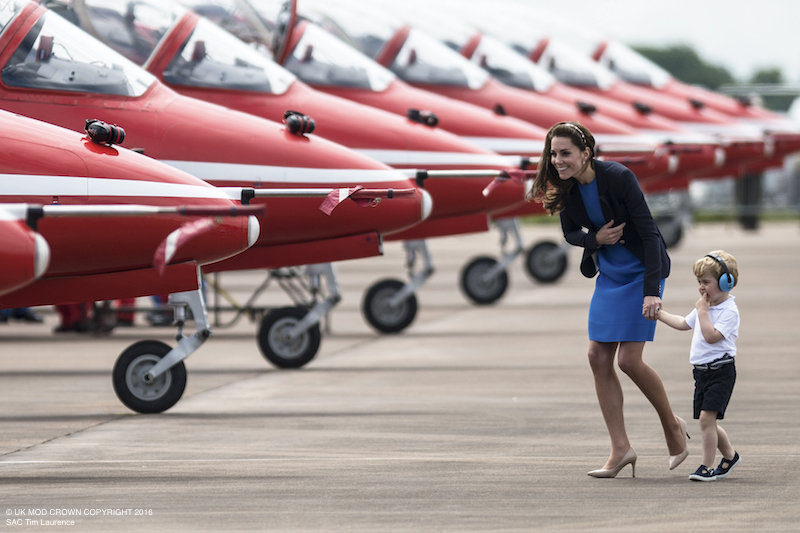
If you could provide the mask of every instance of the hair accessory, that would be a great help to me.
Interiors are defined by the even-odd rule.
[[[584,133],[579,127],[574,124],[569,122],[566,122],[561,125],[564,125],[574,129],[578,132],[585,146],[589,146],[586,138]]]

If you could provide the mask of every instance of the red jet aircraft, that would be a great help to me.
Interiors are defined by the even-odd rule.
[[[101,38],[136,62],[148,57],[145,67],[180,93],[267,118],[279,116],[287,109],[298,109],[315,120],[316,133],[401,169],[427,169],[426,177],[435,178],[437,170],[469,171],[476,169],[497,170],[520,165],[519,157],[512,161],[432,126],[437,118],[418,110],[413,120],[311,89],[287,71],[208,20],[169,3],[140,2],[130,17],[91,1],[75,0],[75,17],[86,31]],[[429,219],[409,230],[391,235],[391,240],[413,240],[407,243],[410,253],[421,253],[426,264],[422,274],[426,277],[432,271],[425,246],[419,239],[488,229],[487,213],[524,203],[523,182],[509,182],[484,193],[492,178],[463,178],[453,171],[446,180],[427,179],[424,186],[434,199],[434,209]],[[482,131],[484,138],[496,137],[495,148],[498,143],[512,144],[528,157],[539,157],[544,131],[523,122],[463,106],[468,113],[460,113],[458,120]],[[413,284],[382,283],[367,292],[364,307],[367,320],[380,331],[398,331],[407,326],[414,317],[416,304],[411,301],[400,310],[380,311],[387,306],[384,301],[400,289],[409,300],[422,279],[412,273]],[[387,73],[379,68],[363,79],[380,81]],[[395,308],[402,300],[393,297]],[[138,36],[149,36],[146,42]]]
[[[306,21],[296,24],[288,23],[279,25],[293,29],[276,36],[267,33],[268,21],[258,25],[251,22],[262,20],[245,1],[235,2],[240,10],[238,14],[230,9],[229,2],[208,4],[200,0],[183,0],[249,42],[277,44],[274,53],[276,58],[317,89],[403,115],[409,107],[433,109],[442,126],[466,138],[491,143],[491,148],[501,152],[511,153],[524,147],[519,142],[512,144],[501,142],[504,132],[494,127],[480,115],[465,114],[472,106],[415,89],[405,84],[352,48]],[[462,288],[475,302],[488,303],[496,300],[505,288],[501,283],[485,281],[493,279],[486,271],[496,272],[499,264],[489,258],[482,257],[477,259],[466,269],[462,278]],[[555,281],[566,267],[563,251],[553,243],[540,243],[528,253],[526,266],[533,277],[542,281]],[[504,233],[504,242],[508,231],[514,232],[518,244],[517,250],[505,254],[500,264],[501,271],[521,250],[521,240],[513,217],[541,213],[540,206],[533,204],[524,204],[519,208],[491,213]],[[629,163],[643,163],[645,159],[639,151],[636,158],[630,158],[630,145],[622,149],[628,156],[613,153],[614,147],[605,143],[607,158],[620,158]],[[659,163],[674,168],[677,157],[664,150]],[[470,290],[468,280],[483,279],[481,290]],[[293,3],[286,13],[290,22],[296,14]],[[381,80],[380,84],[359,83],[358,81]],[[656,144],[652,143],[645,150],[652,153]],[[484,139],[475,139],[482,134]],[[298,55],[304,49],[307,53]]]
[[[599,43],[592,55],[593,59],[613,72],[629,84],[665,94],[687,101],[694,107],[702,108],[706,107],[735,118],[741,122],[761,129],[769,138],[773,153],[772,157],[765,160],[765,168],[779,164],[786,155],[800,150],[800,125],[776,113],[756,105],[747,98],[737,99],[696,86],[688,85],[677,80],[664,70],[623,44],[616,41],[604,41]]]
[[[223,191],[174,168],[141,155],[97,140],[93,128],[85,135],[0,110],[0,146],[5,155],[0,162],[0,210],[2,273],[0,277],[0,308],[10,308],[144,296],[166,292],[174,293],[176,302],[192,306],[199,332],[180,340],[175,350],[161,342],[145,341],[134,344],[121,354],[114,367],[114,383],[118,396],[128,407],[141,412],[162,411],[177,402],[185,389],[186,373],[182,359],[191,353],[185,345],[199,346],[209,333],[199,287],[199,266],[222,260],[245,250],[258,239],[260,226],[255,216],[248,216],[264,210],[263,206],[243,206],[229,195],[241,195],[241,191]],[[170,355],[169,363],[161,361],[175,351],[183,356]]]
[[[214,265],[214,269],[271,268],[378,255],[382,234],[400,231],[422,221],[431,211],[431,197],[401,173],[342,146],[291,128],[304,117],[287,117],[286,126],[176,94],[145,71],[55,14],[32,2],[0,7],[0,66],[0,102],[5,109],[74,129],[82,128],[86,119],[92,117],[123,126],[127,132],[126,145],[216,185],[264,189],[285,188],[286,197],[270,202],[268,225],[261,216],[262,225],[270,227],[246,253]],[[330,216],[320,212],[318,199],[309,198],[309,188],[326,193],[333,187],[347,189],[347,194],[364,195],[355,188],[368,187],[370,197],[393,197],[392,201],[382,202],[379,209],[364,209],[349,201]],[[317,336],[312,324],[291,334],[293,341]],[[312,358],[319,343],[308,342]],[[393,194],[410,190],[414,194]],[[265,202],[255,198],[254,204]]]

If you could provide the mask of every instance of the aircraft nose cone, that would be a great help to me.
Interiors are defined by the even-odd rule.
[[[721,148],[717,148],[714,153],[715,165],[716,167],[720,167],[724,165],[726,158],[726,154],[725,150]]]
[[[426,220],[432,212],[433,206],[433,200],[430,194],[426,190],[422,189],[417,189],[422,193],[421,212],[422,220]]]
[[[525,184],[524,193],[523,197],[527,199],[532,193],[533,191],[534,179],[525,179]]]
[[[50,262],[50,248],[47,242],[43,236],[37,233],[35,235],[34,262],[34,274],[36,278],[38,278],[43,275],[49,266]]]
[[[260,235],[260,224],[256,216],[249,216],[248,219],[247,235],[248,239],[248,248],[254,245],[258,239]]]

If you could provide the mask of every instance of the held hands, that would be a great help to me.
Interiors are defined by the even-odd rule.
[[[595,237],[597,245],[612,245],[617,243],[621,237],[626,223],[623,223],[613,228],[614,220],[612,219],[607,223],[596,233]]]
[[[648,320],[657,320],[662,305],[661,298],[657,296],[647,296],[644,298],[642,314]]]

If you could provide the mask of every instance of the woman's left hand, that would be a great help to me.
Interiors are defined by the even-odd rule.
[[[657,320],[658,314],[660,312],[662,303],[661,302],[661,298],[657,296],[645,296],[643,304],[643,309],[642,313],[645,318],[649,320]]]

